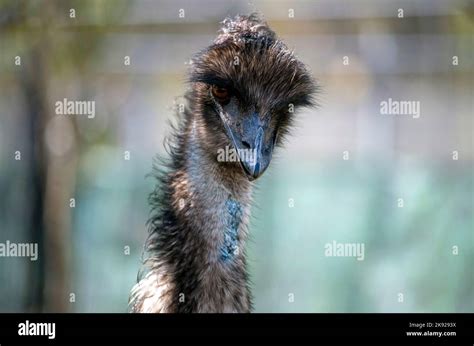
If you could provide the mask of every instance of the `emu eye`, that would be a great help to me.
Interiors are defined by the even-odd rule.
[[[226,103],[230,98],[230,94],[228,90],[228,89],[215,85],[214,84],[211,88],[212,95],[221,103]]]

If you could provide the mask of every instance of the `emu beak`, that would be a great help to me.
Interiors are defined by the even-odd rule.
[[[269,125],[269,118],[261,119],[260,114],[255,112],[247,116],[246,115],[239,125],[224,122],[227,133],[233,144],[238,154],[240,164],[249,180],[252,181],[260,177],[269,165],[271,159],[277,133],[273,133]]]

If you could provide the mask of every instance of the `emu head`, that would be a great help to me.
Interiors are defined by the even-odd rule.
[[[193,61],[190,77],[192,84],[195,105],[202,116],[206,130],[206,149],[216,156],[219,149],[230,148],[238,155],[238,163],[234,163],[231,167],[244,173],[250,181],[260,177],[270,163],[275,145],[281,144],[282,138],[290,129],[296,107],[312,105],[312,97],[316,88],[312,78],[303,65],[257,14],[225,19],[217,37],[211,46],[197,54]]]

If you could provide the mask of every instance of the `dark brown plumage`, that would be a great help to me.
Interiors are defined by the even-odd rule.
[[[270,162],[274,146],[282,143],[282,139],[290,128],[295,107],[312,105],[315,84],[306,69],[259,16],[253,15],[224,19],[223,26],[213,44],[195,56],[189,75],[190,89],[186,94],[187,106],[169,142],[170,161],[157,163],[155,167],[159,183],[150,198],[154,213],[149,222],[150,234],[146,244],[147,258],[139,281],[132,290],[129,305],[132,312],[251,312],[251,303],[245,257],[245,247],[253,181],[263,173]],[[245,159],[239,151],[239,162],[218,161],[218,151],[226,147],[239,150],[246,149],[255,156]]]

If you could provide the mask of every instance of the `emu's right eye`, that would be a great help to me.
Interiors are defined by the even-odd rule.
[[[230,93],[228,89],[215,85],[214,84],[211,88],[212,95],[221,103],[226,103],[229,101],[230,97]]]

